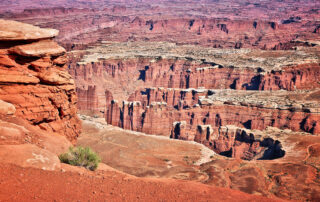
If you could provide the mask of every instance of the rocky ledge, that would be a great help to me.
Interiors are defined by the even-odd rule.
[[[38,127],[43,130],[65,136],[73,143],[80,132],[80,122],[76,115],[76,103],[77,101],[74,81],[67,71],[66,58],[65,49],[60,46],[52,39],[58,35],[58,30],[50,29],[44,29],[30,25],[14,21],[4,20],[0,20],[0,99],[14,106],[16,110],[15,116],[26,120],[31,124]]]

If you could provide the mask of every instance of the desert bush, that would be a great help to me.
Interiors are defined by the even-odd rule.
[[[71,165],[85,167],[85,168],[93,171],[97,169],[98,165],[101,161],[100,157],[90,148],[88,147],[70,147],[68,152],[60,155],[59,154],[59,158],[62,163],[70,164]]]

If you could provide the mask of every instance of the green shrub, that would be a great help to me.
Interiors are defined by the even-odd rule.
[[[90,148],[88,147],[70,147],[69,150],[69,152],[59,155],[59,158],[62,163],[70,164],[71,165],[85,167],[85,168],[93,171],[97,169],[98,165],[101,161],[100,157]]]

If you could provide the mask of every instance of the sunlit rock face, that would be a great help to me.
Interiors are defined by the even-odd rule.
[[[15,116],[28,120],[32,125],[36,125],[43,130],[59,134],[67,137],[70,141],[74,141],[80,132],[80,122],[76,115],[77,110],[76,105],[77,100],[74,81],[67,71],[65,49],[52,40],[58,35],[58,31],[53,29],[43,29],[30,25],[13,21],[5,20],[0,20],[0,39],[1,43],[0,48],[0,99],[15,106]]]

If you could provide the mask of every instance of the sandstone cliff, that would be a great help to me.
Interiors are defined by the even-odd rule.
[[[76,105],[77,100],[74,82],[70,75],[67,72],[65,49],[52,40],[58,35],[58,31],[51,29],[42,29],[34,26],[12,21],[0,20],[0,99],[13,105],[16,109],[15,116],[19,117],[26,120],[32,125],[36,126],[45,131],[62,135],[66,137],[73,143],[80,132],[80,122],[76,115],[77,110]]]
[[[275,91],[271,93],[264,91],[245,91],[223,90],[189,89],[175,89],[153,88],[146,89],[137,91],[128,98],[129,102],[125,101],[121,103],[114,100],[107,99],[107,109],[105,117],[108,123],[128,129],[148,133],[168,136],[170,133],[172,137],[180,136],[178,138],[189,140],[195,140],[198,125],[210,125],[215,128],[230,124],[251,129],[256,129],[263,130],[269,126],[281,128],[288,128],[294,131],[304,131],[319,135],[320,130],[319,121],[319,105],[316,101],[297,100],[293,97],[290,101],[289,96],[305,96],[309,94],[303,91],[299,93],[295,92]],[[177,122],[184,122],[187,133],[183,135],[176,133]]]

